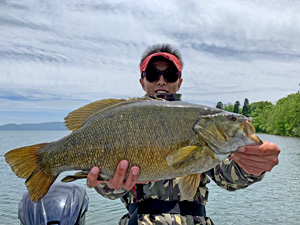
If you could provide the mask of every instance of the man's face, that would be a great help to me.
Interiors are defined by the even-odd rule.
[[[140,79],[140,83],[141,83],[143,89],[149,97],[150,96],[165,93],[171,93],[175,94],[180,88],[182,82],[182,78],[178,79],[176,82],[172,83],[166,82],[162,74],[159,79],[159,80],[153,82],[149,82],[145,77]],[[170,65],[170,62],[162,60],[156,60],[152,62],[148,65],[156,67],[157,70],[163,71],[167,69]]]

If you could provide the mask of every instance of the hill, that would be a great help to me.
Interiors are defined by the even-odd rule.
[[[8,124],[0,126],[0,130],[67,130],[63,122],[48,122],[44,123],[34,124],[27,123],[29,124],[19,124],[21,125],[13,124]]]

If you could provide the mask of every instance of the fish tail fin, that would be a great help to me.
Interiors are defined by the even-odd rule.
[[[42,168],[38,167],[28,178],[25,183],[27,187],[29,195],[29,197],[32,201],[36,202],[43,198],[46,194],[48,191],[50,187],[54,182],[56,180],[57,176],[53,176],[51,173],[47,172],[45,172]]]
[[[44,143],[35,145],[31,146],[28,146],[12,150],[5,154],[5,158],[7,163],[11,166],[11,168],[16,175],[21,178],[26,179],[25,183],[27,187],[29,194],[30,199],[36,202],[42,198],[46,194],[49,189],[51,185],[55,180],[57,176],[53,176],[50,172],[44,171],[40,165],[38,154],[38,150],[39,150],[49,143]]]
[[[21,178],[26,179],[35,171],[39,163],[38,156],[38,150],[44,147],[47,143],[42,143],[44,144],[38,144],[36,145],[19,148],[12,150],[5,154],[5,158],[7,163],[11,166],[11,168],[16,175]]]

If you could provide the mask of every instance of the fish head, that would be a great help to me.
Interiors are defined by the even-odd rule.
[[[227,157],[231,152],[236,152],[239,146],[254,145],[258,145],[263,143],[255,133],[255,129],[252,124],[252,119],[242,115],[234,113],[228,112],[220,112],[222,113],[211,114],[213,115],[200,116],[194,125],[193,129],[197,137],[202,144],[207,146],[217,155],[223,155]]]

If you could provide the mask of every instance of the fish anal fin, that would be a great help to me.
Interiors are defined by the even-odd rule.
[[[89,117],[98,112],[102,110],[117,104],[121,102],[128,101],[125,99],[105,99],[103,100],[95,101],[69,113],[67,117],[65,117],[65,124],[68,129],[72,131],[76,130],[83,126]]]
[[[190,163],[190,160],[195,160],[196,153],[202,149],[202,146],[188,146],[181,148],[170,153],[166,158],[167,164],[174,167],[179,168],[180,166],[184,166],[186,163]]]
[[[87,178],[88,172],[89,171],[81,171],[79,172],[78,172],[73,175],[69,175],[65,177],[60,181],[64,182],[71,182],[79,179],[83,179]],[[110,177],[104,178],[106,177],[99,174],[98,174],[97,180],[100,181],[108,180],[112,178]]]
[[[74,181],[78,179],[83,179],[87,178],[88,172],[86,171],[82,171],[78,172],[73,175],[69,175],[65,177],[60,181],[64,182],[70,182]]]
[[[179,181],[179,187],[182,199],[185,200],[192,198],[195,195],[200,183],[201,178],[201,174],[194,174],[183,177]]]

